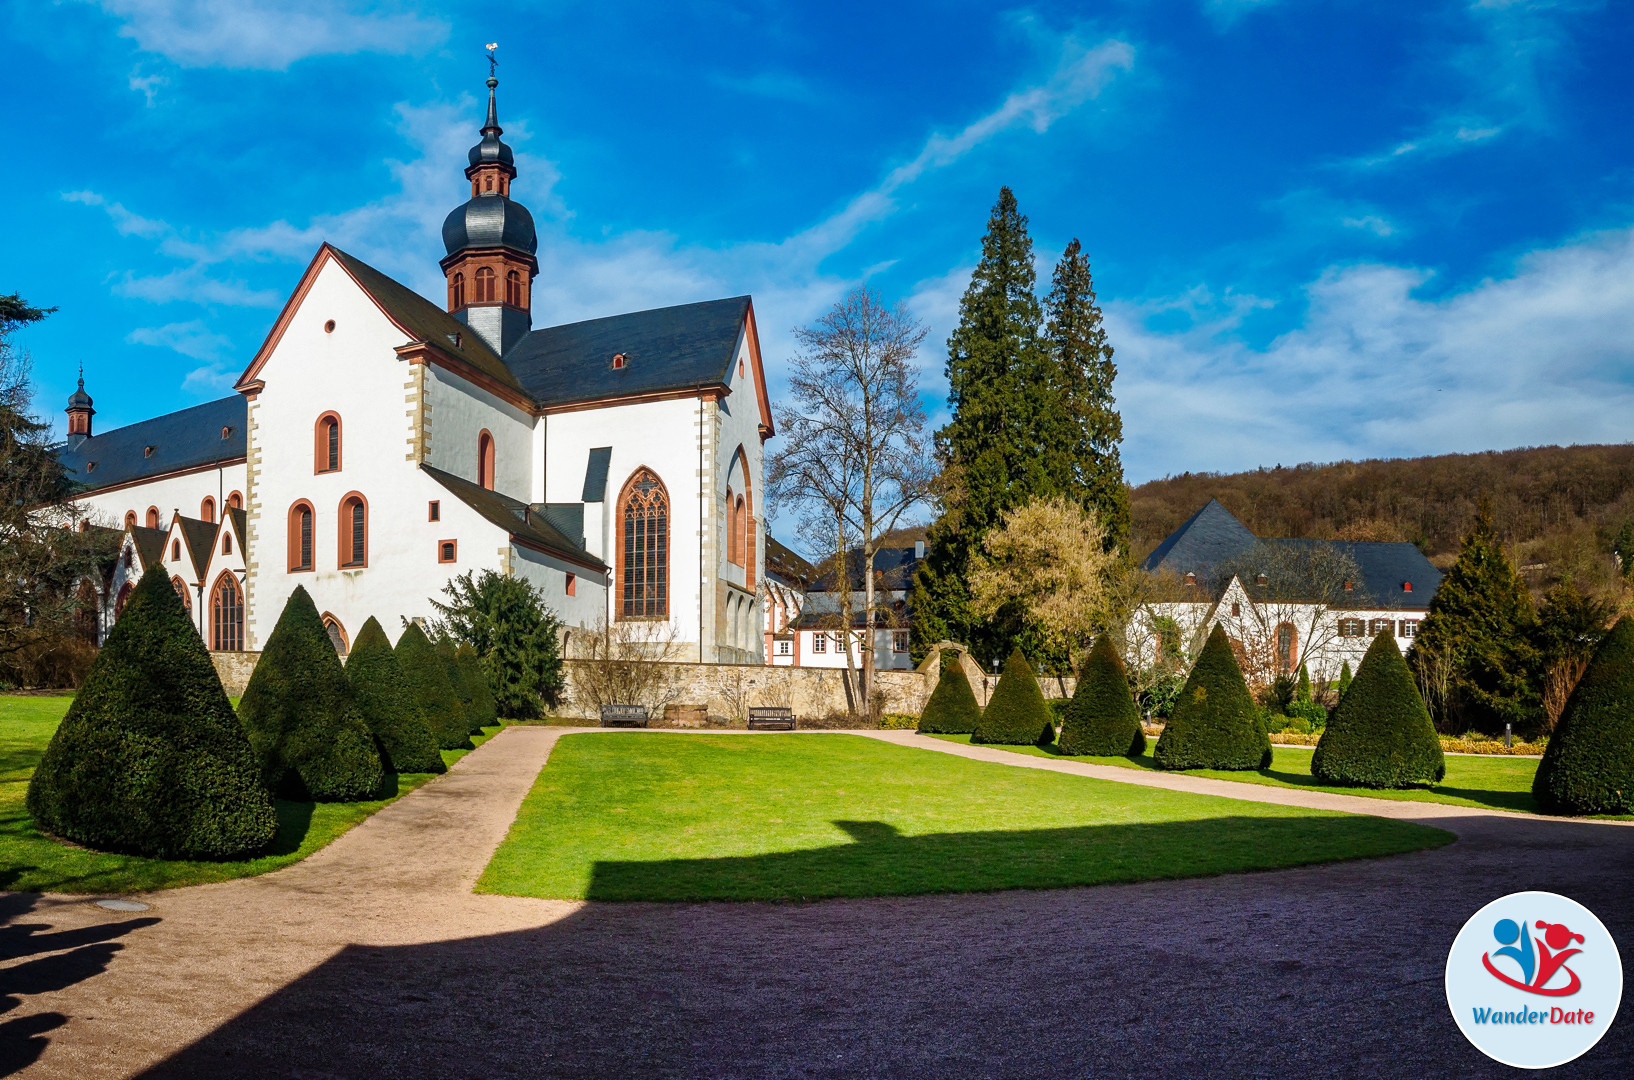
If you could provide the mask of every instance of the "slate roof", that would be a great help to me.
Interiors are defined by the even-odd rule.
[[[218,523],[206,522],[200,519],[178,516],[178,522],[184,538],[187,551],[195,568],[196,580],[202,579],[206,572],[213,553],[214,543],[220,528]]]
[[[903,547],[888,547],[875,550],[874,568],[882,587],[888,590],[905,590],[912,587],[914,575],[919,562],[914,545]],[[812,592],[838,591],[839,580],[831,559],[824,564],[823,573],[809,586]],[[853,548],[847,555],[853,591],[860,591],[863,587],[861,548]]]
[[[58,457],[82,492],[143,480],[174,472],[242,459],[246,456],[246,400],[237,394],[68,443],[58,448]],[[144,454],[147,446],[154,447],[151,457]],[[228,438],[221,438],[222,428],[228,428]]]
[[[1189,572],[1216,588],[1223,588],[1226,582],[1213,580],[1213,568],[1261,545],[1298,548],[1329,546],[1347,553],[1360,571],[1357,606],[1400,609],[1426,609],[1443,576],[1414,544],[1402,542],[1362,542],[1303,539],[1258,538],[1213,498],[1158,546],[1141,566],[1148,571],[1171,571],[1182,576]],[[1242,582],[1252,596],[1253,582]],[[1403,587],[1410,582],[1411,592]]]
[[[802,606],[800,614],[788,624],[788,630],[831,628],[838,626],[842,609],[840,593],[836,592],[811,592]],[[875,627],[891,627],[906,629],[906,601],[896,600],[883,603],[876,602]],[[853,593],[850,626],[857,629],[867,628],[861,609],[863,597]]]
[[[598,570],[606,570],[605,564],[567,536],[543,514],[531,512],[527,504],[425,464],[418,467],[492,524],[504,530],[512,537]]]
[[[798,587],[803,590],[816,575],[816,569],[803,557],[773,537],[767,535],[766,540],[765,568],[767,575],[789,585]]]
[[[168,531],[163,529],[151,529],[144,526],[129,526],[130,531],[144,570],[148,568],[162,563]]]
[[[592,447],[588,453],[586,473],[581,498],[583,502],[603,502],[605,499],[612,447]]]
[[[527,393],[541,406],[563,405],[608,398],[726,384],[750,302],[746,296],[648,310],[529,331],[503,358]],[[613,355],[623,353],[629,361],[621,370],[612,368]]]

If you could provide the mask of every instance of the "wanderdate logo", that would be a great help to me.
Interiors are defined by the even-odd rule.
[[[1614,940],[1591,911],[1569,898],[1542,891],[1508,895],[1485,906],[1467,921],[1449,951],[1446,974],[1447,1001],[1460,1030],[1480,1051],[1505,1064],[1522,1068],[1550,1068],[1572,1060],[1591,1049],[1607,1031],[1621,1001],[1622,968]]]

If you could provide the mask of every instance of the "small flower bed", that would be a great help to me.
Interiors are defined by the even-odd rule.
[[[1546,737],[1532,743],[1517,741],[1507,748],[1501,739],[1493,739],[1471,733],[1461,737],[1441,736],[1442,752],[1520,756],[1542,756],[1548,741]]]

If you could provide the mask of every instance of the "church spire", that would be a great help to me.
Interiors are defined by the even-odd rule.
[[[490,75],[486,82],[489,92],[487,117],[486,122],[480,132],[485,136],[492,135],[496,137],[501,134],[503,130],[499,125],[497,118],[497,110],[495,93],[498,83],[496,76]]]
[[[71,396],[66,410],[68,417],[68,435],[88,437],[92,434],[92,419],[95,411],[92,407],[92,398],[84,391],[83,364],[79,370],[78,388]]]

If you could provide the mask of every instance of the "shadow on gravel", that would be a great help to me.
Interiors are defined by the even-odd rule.
[[[24,997],[58,991],[102,973],[121,946],[110,940],[161,921],[155,917],[144,917],[51,933],[49,924],[17,921],[35,910],[41,898],[36,894],[0,893],[0,965],[0,1011],[2,1015],[22,1006]],[[61,1013],[44,1012],[0,1022],[0,1076],[10,1076],[36,1061],[50,1042],[46,1034],[67,1021]],[[0,890],[5,888],[30,866],[0,874]],[[35,957],[19,963],[12,963],[25,957]]]
[[[667,1078],[851,1078],[1216,1077],[1500,1078],[1512,1073],[1476,1052],[1458,1033],[1445,1004],[1442,969],[1450,942],[1467,916],[1497,895],[1544,886],[1572,896],[1599,912],[1628,955],[1634,951],[1634,914],[1625,899],[1634,875],[1634,828],[1503,819],[1460,819],[1460,843],[1391,859],[1351,861],[1278,873],[1233,875],[1092,889],[1036,890],[795,904],[588,904],[540,928],[400,947],[352,946],[145,1074],[151,1080],[188,1077]],[[1634,1075],[1634,1022],[1624,1015],[1589,1055],[1549,1076],[1623,1078]],[[899,840],[875,823],[856,823],[862,846],[892,847]]]

